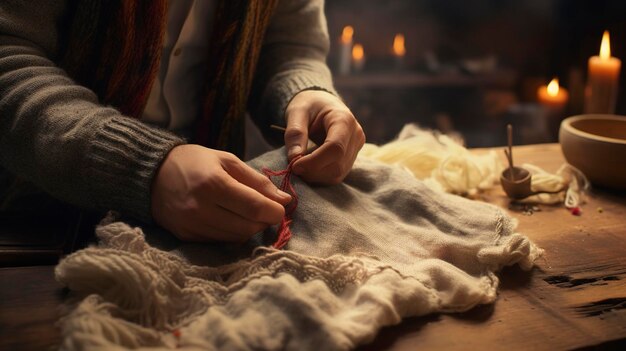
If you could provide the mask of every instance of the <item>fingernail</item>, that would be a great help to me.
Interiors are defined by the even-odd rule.
[[[291,195],[279,189],[277,189],[277,192],[278,196],[286,199],[290,199],[291,197]]]
[[[295,156],[301,153],[302,149],[301,146],[297,145],[293,145],[288,151],[288,154],[290,157]]]

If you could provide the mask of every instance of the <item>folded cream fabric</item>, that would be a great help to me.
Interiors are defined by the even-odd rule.
[[[517,264],[528,270],[542,253],[527,237],[515,232],[515,222],[497,207],[431,189],[405,170],[361,157],[343,184],[327,187],[311,186],[293,177],[299,201],[291,227],[294,236],[283,251],[268,248],[275,238],[275,227],[260,233],[244,246],[184,244],[155,228],[139,228],[109,217],[96,228],[99,245],[68,255],[56,268],[56,278],[74,293],[78,301],[61,321],[63,336],[62,348],[70,350],[139,348],[149,350],[167,349],[244,350],[347,350],[372,340],[381,327],[399,323],[402,318],[438,312],[457,312],[495,301],[498,280],[494,273],[505,265]],[[249,162],[255,168],[281,169],[286,167],[285,152],[281,148]]]

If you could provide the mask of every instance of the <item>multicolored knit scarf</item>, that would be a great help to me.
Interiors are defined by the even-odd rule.
[[[167,18],[167,0],[76,0],[70,1],[66,20],[61,22],[60,41],[61,49],[60,64],[77,82],[90,88],[99,96],[101,103],[118,108],[123,114],[137,118],[142,114],[158,70]],[[198,121],[194,142],[210,147],[231,151],[241,155],[244,145],[243,118],[264,36],[276,4],[278,0],[220,0],[217,9],[214,29],[210,47],[210,58],[202,115]]]

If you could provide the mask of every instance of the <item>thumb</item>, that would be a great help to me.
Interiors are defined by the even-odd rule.
[[[290,159],[305,152],[308,141],[308,125],[309,119],[306,110],[292,110],[287,117],[287,125],[284,137],[286,149],[287,149],[288,159]]]

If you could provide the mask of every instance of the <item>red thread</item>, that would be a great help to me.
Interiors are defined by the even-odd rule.
[[[279,176],[283,176],[279,187],[282,191],[286,192],[292,196],[292,201],[285,207],[285,214],[278,228],[278,235],[276,241],[272,246],[277,249],[282,249],[288,242],[292,235],[290,228],[290,225],[292,221],[292,213],[296,210],[298,202],[298,198],[294,188],[291,182],[291,177],[293,173],[292,168],[295,162],[303,156],[301,155],[297,155],[291,160],[286,169],[277,171],[275,171],[265,168],[262,169],[265,175],[271,180],[272,177]]]

